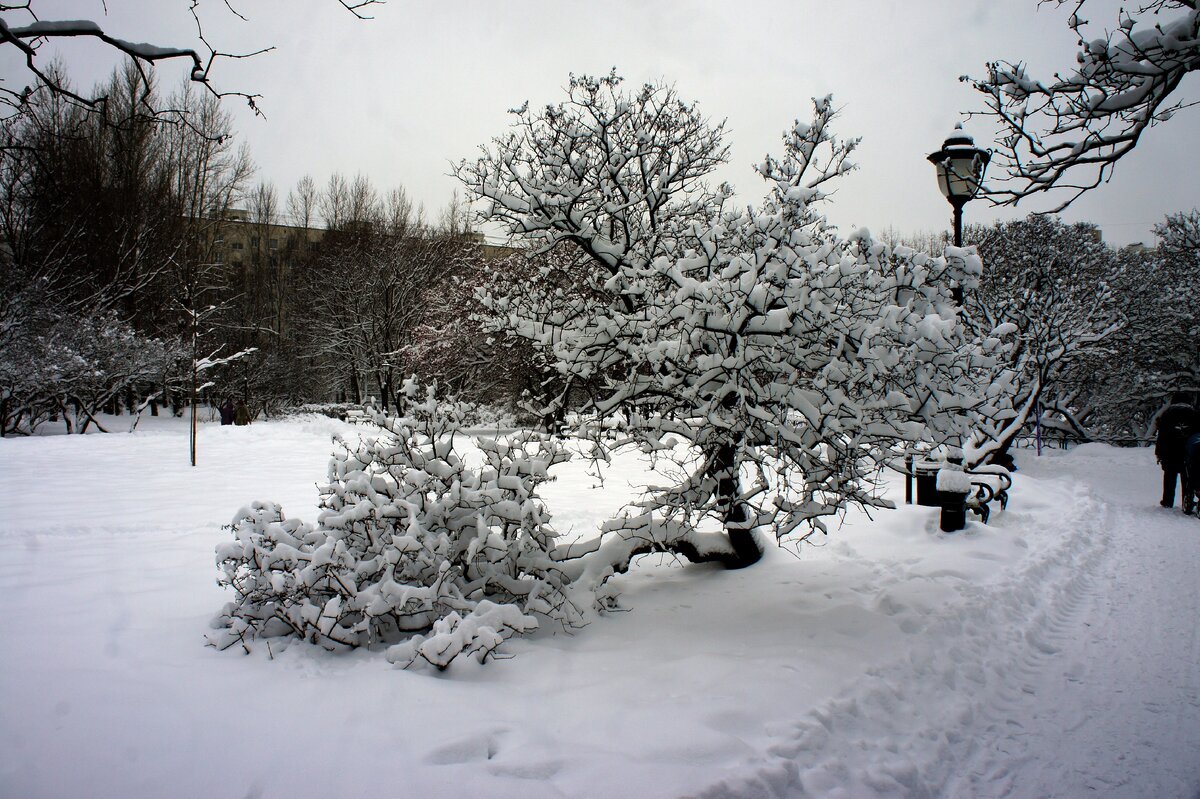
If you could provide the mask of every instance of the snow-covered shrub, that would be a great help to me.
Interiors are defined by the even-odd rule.
[[[25,290],[0,302],[0,434],[31,434],[50,417],[58,413],[65,421],[67,432],[85,432],[92,425],[102,429],[95,418],[111,399],[142,384],[161,379],[181,352],[179,341],[155,339],[142,334],[111,312],[68,310],[36,290]]]
[[[535,491],[552,465],[567,459],[567,452],[546,436],[526,431],[506,438],[476,439],[484,463],[470,465],[453,448],[468,406],[440,401],[410,380],[405,386],[406,406],[399,417],[369,410],[380,434],[357,441],[338,439],[316,525],[285,518],[278,504],[257,502],[238,512],[232,527],[235,539],[216,548],[221,582],[237,594],[216,619],[210,642],[221,649],[256,638],[295,636],[331,648],[386,645],[388,660],[405,666],[421,659],[443,669],[461,653],[485,661],[510,634],[536,629],[540,618],[573,625],[580,615],[565,593],[565,579],[550,556],[555,534]]]

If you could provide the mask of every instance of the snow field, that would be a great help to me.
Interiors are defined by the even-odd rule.
[[[138,434],[0,440],[0,585],[8,607],[0,620],[0,797],[189,797],[426,796],[553,797],[1195,796],[1200,784],[1200,649],[1195,628],[1200,608],[1200,522],[1155,507],[1158,474],[1148,453],[1093,446],[1036,460],[1022,451],[1009,510],[951,537],[937,531],[937,509],[913,507],[849,518],[822,546],[770,551],[761,564],[735,573],[648,556],[618,582],[626,612],[610,614],[573,633],[548,628],[503,647],[513,658],[481,666],[455,663],[447,673],[392,668],[377,651],[331,655],[306,643],[244,656],[203,646],[209,620],[227,599],[215,583],[213,552],[235,510],[255,498],[280,501],[288,515],[312,520],[337,421],[315,418],[237,427],[202,426],[198,468],[188,467],[186,429],[167,420]],[[564,464],[544,493],[560,530],[584,531],[621,505],[644,466],[632,455],[613,464],[601,490],[580,461]]]

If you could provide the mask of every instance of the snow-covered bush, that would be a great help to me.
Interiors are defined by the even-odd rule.
[[[475,441],[484,463],[469,465],[454,448],[467,406],[439,401],[411,380],[404,385],[405,407],[399,417],[369,410],[380,434],[357,441],[338,439],[322,499],[322,511],[315,525],[285,518],[278,504],[257,502],[239,511],[232,526],[235,540],[218,546],[219,581],[237,594],[215,620],[210,642],[222,649],[257,638],[295,636],[331,648],[386,645],[388,660],[405,666],[421,659],[443,669],[456,657],[467,653],[482,662],[511,634],[533,630],[542,618],[569,625],[579,621],[579,612],[565,594],[565,579],[550,555],[556,537],[535,489],[549,478],[548,469],[569,456],[556,442],[532,432]]]
[[[156,339],[143,335],[111,312],[65,310],[42,293],[33,289],[0,299],[0,435],[32,433],[55,414],[63,418],[68,432],[86,432],[91,425],[103,430],[95,418],[110,400],[139,385],[161,379],[182,352],[178,341]]]

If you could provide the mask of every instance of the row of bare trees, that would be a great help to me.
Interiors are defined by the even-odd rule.
[[[381,192],[365,177],[331,176],[323,186],[306,176],[283,199],[270,183],[253,184],[254,166],[246,149],[236,146],[230,118],[217,99],[186,81],[166,97],[131,64],[93,91],[108,98],[100,107],[83,107],[58,94],[45,94],[0,127],[0,352],[0,430],[26,434],[52,418],[79,432],[98,424],[98,412],[168,405],[178,413],[191,401],[238,395],[269,414],[283,405],[332,400],[392,402],[401,380],[414,372],[482,400],[508,397],[512,357],[500,368],[469,307],[475,285],[488,278],[482,249],[466,228],[464,211],[455,203],[432,220],[398,188]],[[145,113],[147,98],[157,108],[172,108],[171,115]]]
[[[313,179],[305,176],[281,203],[273,187],[261,183],[247,196],[248,219],[237,226],[250,234],[241,262],[228,268],[236,283],[239,327],[231,333],[231,343],[241,349],[256,348],[256,353],[230,367],[230,379],[268,408],[323,399],[393,402],[402,381],[414,372],[479,399],[489,392],[484,382],[487,360],[478,353],[487,343],[473,332],[470,304],[472,286],[484,272],[483,250],[462,225],[462,211],[452,206],[431,222],[400,188],[380,193],[364,175],[348,180],[335,173],[320,190]]]
[[[115,73],[101,89],[109,100],[100,108],[88,109],[52,93],[3,124],[0,157],[0,218],[2,222],[4,279],[0,282],[0,332],[5,344],[0,361],[0,430],[30,432],[48,417],[64,417],[67,429],[88,429],[100,409],[121,399],[135,407],[150,386],[168,387],[188,355],[183,346],[189,318],[219,299],[219,279],[208,256],[204,221],[216,217],[237,198],[252,170],[248,154],[233,147],[229,119],[216,100],[184,84],[166,99],[173,110],[171,124],[144,114],[143,99],[156,91],[132,66]]]

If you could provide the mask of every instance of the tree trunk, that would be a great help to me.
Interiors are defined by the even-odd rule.
[[[740,478],[736,454],[736,445],[727,443],[719,446],[714,455],[710,474],[717,479],[716,495],[718,506],[724,509],[724,529],[734,550],[735,558],[725,564],[730,568],[743,568],[758,562],[763,553],[749,525],[749,517],[744,504],[738,500],[740,493]]]

